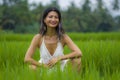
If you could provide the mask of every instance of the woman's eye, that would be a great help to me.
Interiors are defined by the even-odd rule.
[[[58,19],[58,16],[48,16],[48,18],[53,18]]]
[[[49,16],[49,18],[52,18],[52,16]]]
[[[58,16],[55,16],[56,19],[58,19]]]

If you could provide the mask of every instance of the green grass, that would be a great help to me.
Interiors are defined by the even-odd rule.
[[[105,33],[78,33],[80,34],[76,33],[68,33],[68,34],[73,40],[78,41],[82,41],[97,40],[120,40],[120,33],[118,32],[111,32],[107,33],[103,32]],[[14,34],[10,33],[10,34],[5,33],[7,34],[0,34],[0,41],[31,41],[31,40],[34,35],[34,34],[29,35],[31,34]]]
[[[27,65],[23,62],[26,51],[28,47],[33,36],[33,34],[25,34],[27,35],[21,34],[4,34],[0,35],[0,80],[42,80],[84,80],[119,80],[120,78],[120,38],[119,33],[85,33],[87,34],[79,33],[69,33],[70,36],[73,40],[78,46],[81,50],[83,54],[82,61],[82,66],[81,73],[78,74],[78,73],[72,70],[70,66],[67,66],[63,72],[62,72],[59,70],[57,70],[49,71],[41,67],[36,71],[29,70]],[[39,60],[39,49],[37,49],[35,53],[34,58],[35,60]],[[66,46],[64,52],[66,54],[70,52]],[[76,35],[77,37],[74,36]],[[89,37],[92,36],[91,38]]]

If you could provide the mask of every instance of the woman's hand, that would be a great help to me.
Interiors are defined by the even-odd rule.
[[[46,68],[48,68],[50,67],[46,64],[42,65]]]
[[[49,66],[47,67],[53,67],[59,60],[60,62],[60,57],[55,57],[57,58],[53,58],[50,60],[49,61],[47,65]]]

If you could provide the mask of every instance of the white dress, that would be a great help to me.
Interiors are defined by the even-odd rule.
[[[49,60],[55,57],[61,56],[64,55],[63,52],[63,47],[60,41],[58,41],[56,49],[53,55],[51,55],[46,46],[44,40],[44,36],[43,39],[42,43],[40,47],[40,58],[39,62],[45,64],[46,64],[50,61]],[[62,60],[60,63],[60,67],[63,72],[63,70],[64,69],[66,62],[69,60]]]

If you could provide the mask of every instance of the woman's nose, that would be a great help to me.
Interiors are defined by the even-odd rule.
[[[57,19],[53,17],[52,20],[53,21],[55,21]]]

